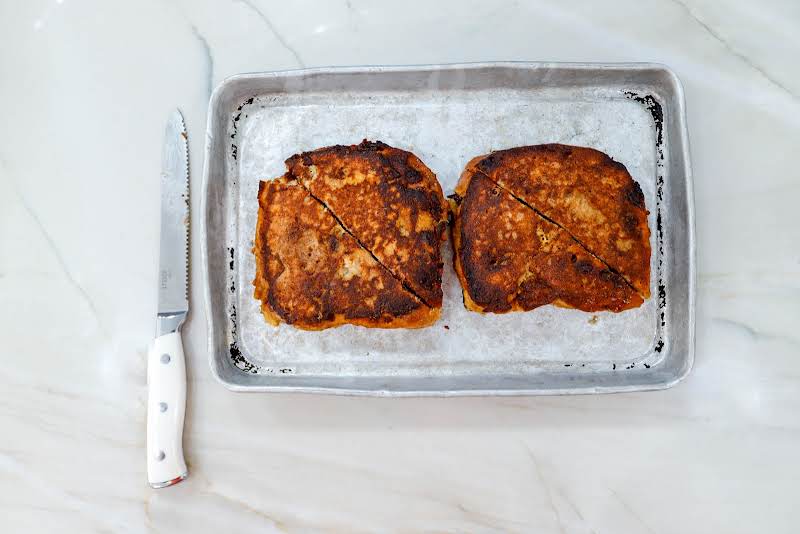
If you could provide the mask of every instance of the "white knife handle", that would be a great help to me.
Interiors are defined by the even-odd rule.
[[[150,347],[147,364],[148,390],[147,417],[147,462],[148,480],[151,487],[160,488],[170,486],[186,478],[188,473],[183,454],[182,443],[186,393],[186,377],[184,353],[180,331],[158,336]]]

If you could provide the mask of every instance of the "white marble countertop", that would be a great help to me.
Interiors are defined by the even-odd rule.
[[[800,140],[800,10],[796,1],[714,3],[709,0],[615,1],[600,9],[595,2],[373,2],[159,1],[38,0],[0,3],[0,338],[3,344],[0,398],[0,532],[379,532],[695,533],[798,532],[800,521],[800,230],[796,205],[800,182],[795,158]],[[187,328],[189,390],[185,445],[191,478],[169,490],[149,490],[145,474],[145,350],[154,332],[160,148],[167,112],[179,105],[185,114],[190,138],[193,204],[197,209],[206,107],[211,88],[231,73],[311,66],[456,62],[505,59],[584,61],[654,61],[671,65],[685,84],[695,182],[699,272],[696,364],[689,378],[671,390],[641,394],[540,398],[392,399],[233,394],[214,381],[207,363],[203,309],[196,305]],[[194,269],[191,299],[201,304],[200,273]]]

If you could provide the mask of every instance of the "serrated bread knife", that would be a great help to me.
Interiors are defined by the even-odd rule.
[[[170,116],[166,128],[162,156],[160,230],[160,243],[156,337],[149,350],[147,364],[148,397],[147,406],[147,463],[148,483],[154,488],[168,487],[186,479],[188,473],[183,454],[182,441],[185,410],[186,386],[185,360],[181,335],[181,328],[188,312],[188,255],[189,199],[188,148],[185,126],[181,112],[176,109]]]

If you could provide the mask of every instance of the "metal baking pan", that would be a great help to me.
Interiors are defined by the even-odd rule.
[[[235,391],[288,391],[391,396],[428,395],[434,396],[593,393],[661,389],[675,384],[691,370],[694,351],[695,253],[692,187],[683,92],[677,77],[666,67],[652,64],[578,64],[514,62],[431,66],[335,68],[237,75],[218,85],[210,100],[203,188],[201,243],[205,271],[210,363],[214,376]],[[257,182],[283,174],[285,159],[295,153],[333,144],[355,144],[368,137],[414,152],[435,172],[446,194],[451,193],[463,167],[471,157],[507,147],[554,142],[598,148],[624,164],[644,191],[652,235],[652,296],[642,307],[620,313],[588,313],[548,306],[524,313],[481,315],[463,309],[460,286],[452,269],[450,244],[445,245],[444,304],[441,320],[433,326],[418,330],[378,330],[348,325],[319,332],[300,331],[284,324],[276,328],[266,324],[252,295],[255,262],[251,250],[257,213]]]

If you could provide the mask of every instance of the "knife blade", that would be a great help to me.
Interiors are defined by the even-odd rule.
[[[168,119],[162,152],[160,234],[158,293],[158,305],[156,321],[156,337],[150,347],[148,356],[147,454],[148,482],[152,488],[168,487],[185,479],[188,475],[182,448],[182,439],[185,408],[186,380],[181,328],[189,311],[188,294],[189,169],[188,164],[188,140],[183,118],[179,110],[175,110]]]

